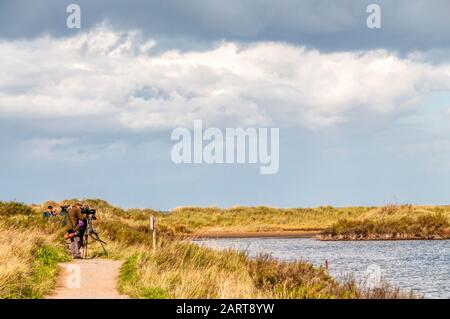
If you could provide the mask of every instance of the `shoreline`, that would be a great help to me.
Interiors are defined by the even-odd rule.
[[[449,237],[439,238],[421,238],[415,237],[393,238],[363,238],[359,239],[337,238],[325,238],[321,237],[321,231],[315,230],[313,231],[263,231],[259,232],[245,231],[238,232],[218,231],[208,231],[182,235],[183,238],[192,240],[199,239],[228,239],[251,238],[289,238],[293,239],[298,238],[311,238],[320,241],[412,241],[410,240],[419,241],[449,240]]]
[[[419,238],[415,237],[395,238],[372,238],[352,239],[344,239],[330,238],[326,238],[316,237],[317,240],[322,241],[354,241],[352,242],[359,241],[410,241],[439,241],[450,240],[450,237],[436,238]]]
[[[216,231],[207,231],[203,232],[200,232],[187,235],[185,237],[196,239],[227,238],[313,238],[320,234],[320,231],[264,231],[256,232],[246,231],[238,232]]]

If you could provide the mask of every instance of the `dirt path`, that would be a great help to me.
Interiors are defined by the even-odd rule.
[[[99,259],[89,259],[85,260],[81,259],[66,263],[60,263],[61,270],[57,282],[56,288],[51,295],[46,298],[51,299],[98,299],[102,298],[111,299],[123,299],[129,297],[120,295],[116,287],[116,284],[122,261],[118,261]]]

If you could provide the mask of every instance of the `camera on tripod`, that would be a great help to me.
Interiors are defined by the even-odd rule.
[[[94,220],[96,219],[96,209],[92,209],[87,206],[83,206],[81,209],[81,213]]]
[[[94,225],[93,220],[96,220],[96,209],[89,208],[88,206],[85,206],[81,207],[81,214],[88,216],[87,217],[84,221],[85,221],[84,244],[84,258],[87,258],[88,254],[88,244],[89,238],[97,242],[99,242],[106,256],[108,256],[108,254],[104,246],[105,242],[101,239],[100,239],[99,235],[95,229]]]
[[[67,213],[70,206],[71,205],[62,205],[60,206],[61,212],[62,213]]]

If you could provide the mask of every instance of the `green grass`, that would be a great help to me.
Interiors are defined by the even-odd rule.
[[[70,257],[63,248],[54,246],[49,244],[43,244],[38,247],[34,253],[34,259],[32,267],[32,273],[29,282],[29,294],[24,296],[27,298],[42,298],[54,288],[56,281],[56,277],[59,270],[58,263],[69,261]]]

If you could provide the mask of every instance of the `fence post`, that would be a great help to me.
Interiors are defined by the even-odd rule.
[[[154,254],[156,251],[157,245],[157,233],[156,235],[157,229],[157,220],[155,216],[150,216],[150,228],[152,231],[152,246]]]

